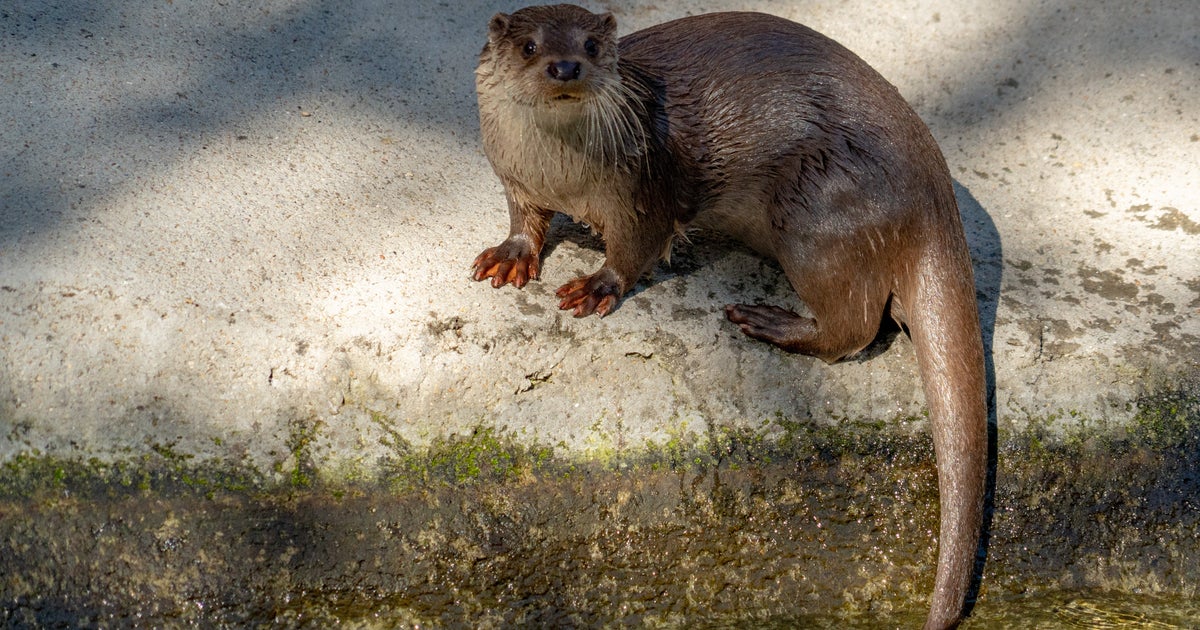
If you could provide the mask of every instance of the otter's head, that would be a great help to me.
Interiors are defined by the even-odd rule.
[[[616,21],[610,13],[594,14],[578,6],[562,4],[524,8],[509,15],[497,13],[489,24],[488,41],[481,54],[477,75],[477,86],[481,95],[487,90],[503,90],[509,99],[537,107],[568,107],[585,102],[618,79]]]

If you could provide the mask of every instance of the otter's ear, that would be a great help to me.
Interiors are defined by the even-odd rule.
[[[615,16],[611,13],[605,13],[600,15],[601,27],[604,35],[616,39],[617,23]]]
[[[511,20],[509,15],[502,13],[498,13],[491,18],[489,25],[489,42],[497,42],[507,34]]]

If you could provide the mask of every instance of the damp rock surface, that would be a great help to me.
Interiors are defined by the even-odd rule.
[[[159,458],[124,467],[29,458],[7,464],[0,473],[0,571],[4,576],[0,621],[13,626],[146,625],[329,627],[340,623],[363,627],[907,627],[921,624],[936,560],[937,492],[929,439],[899,438],[878,426],[848,425],[821,431],[797,429],[778,441],[740,432],[612,460],[606,467],[524,447],[518,439],[479,432],[471,439],[397,457],[385,482],[346,484],[299,480],[283,486],[263,482],[250,473]],[[1089,627],[1105,621],[1132,627],[1195,627],[1200,541],[1200,464],[1200,408],[1193,406],[1186,416],[1097,439],[1051,440],[1036,430],[1004,441],[998,453],[982,583],[968,628]]]

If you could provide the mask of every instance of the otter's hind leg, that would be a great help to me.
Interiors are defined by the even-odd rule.
[[[786,351],[814,356],[832,362],[862,350],[876,338],[889,292],[868,282],[857,282],[849,287],[844,281],[850,274],[830,273],[825,281],[814,281],[818,275],[787,268],[785,263],[785,271],[802,300],[814,315],[809,318],[778,306],[737,304],[726,306],[726,317],[750,337],[771,343]],[[842,283],[832,282],[833,278],[841,279]],[[806,284],[800,284],[801,279],[808,280]]]

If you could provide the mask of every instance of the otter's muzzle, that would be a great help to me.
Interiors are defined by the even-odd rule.
[[[554,80],[565,82],[575,80],[580,77],[582,68],[580,62],[570,61],[556,61],[547,65],[547,75]]]

